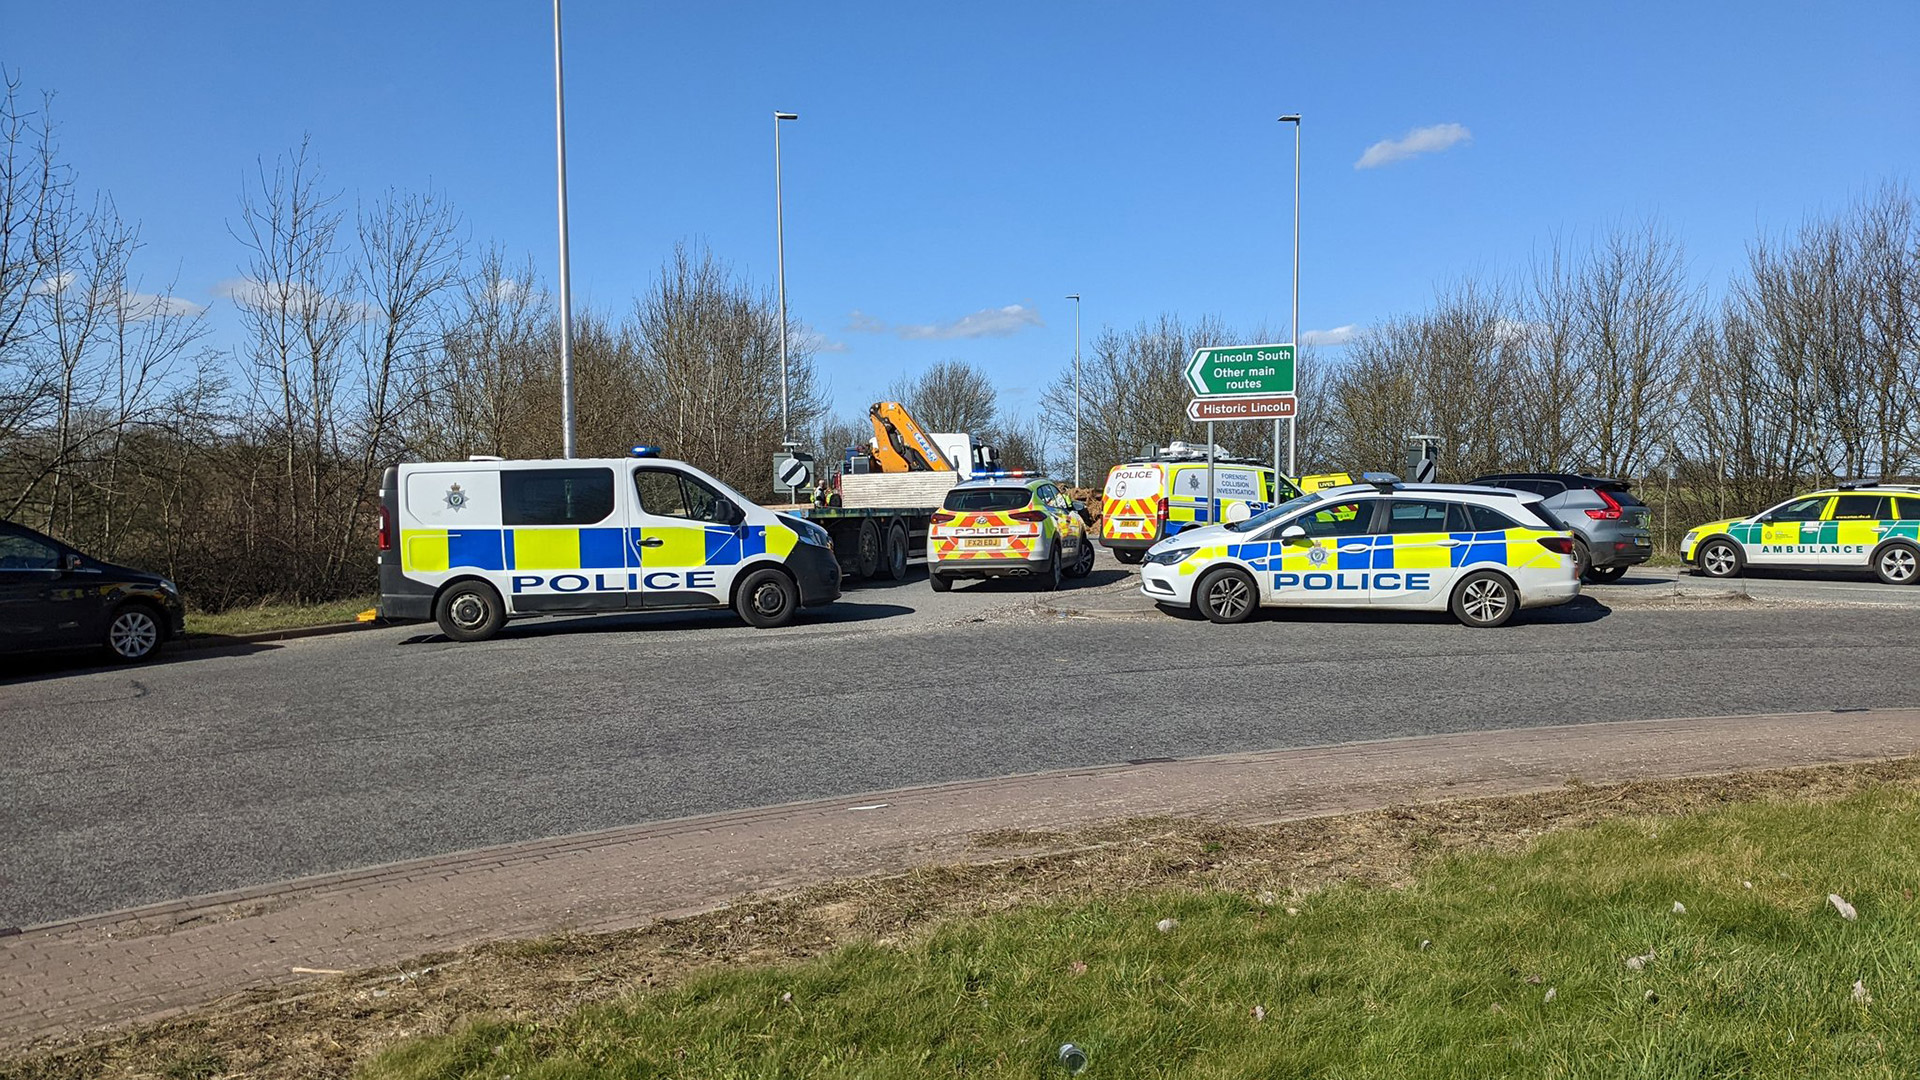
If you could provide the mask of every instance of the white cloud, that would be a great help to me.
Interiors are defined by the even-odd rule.
[[[847,326],[843,329],[847,332],[860,333],[880,333],[886,331],[887,325],[884,321],[866,314],[860,310],[856,309],[849,313]]]
[[[126,318],[131,321],[141,321],[166,316],[192,317],[206,311],[206,306],[180,297],[128,291],[121,294],[120,303]]]
[[[1384,140],[1371,145],[1354,165],[1356,169],[1374,168],[1394,163],[1422,154],[1441,152],[1471,139],[1471,133],[1465,126],[1455,123],[1445,123],[1413,129],[1398,140]]]
[[[52,295],[65,292],[73,283],[76,279],[76,275],[71,271],[58,274],[35,283],[28,288],[31,295]]]
[[[830,340],[824,335],[810,328],[803,328],[795,344],[802,349],[815,353],[841,353],[849,351],[849,346],[844,342]]]
[[[221,280],[214,288],[214,294],[230,299],[240,307],[258,310],[284,307],[292,312],[322,311],[355,319],[371,318],[374,313],[370,307],[355,300],[330,297],[301,283],[276,283],[269,285],[247,278]]]
[[[1359,333],[1360,329],[1357,325],[1349,324],[1326,330],[1308,330],[1302,336],[1301,344],[1309,346],[1342,346],[1348,343]]]
[[[983,309],[949,322],[928,324],[905,324],[895,327],[895,332],[903,339],[953,339],[1009,336],[1027,328],[1045,326],[1037,310],[1018,304],[1014,304],[998,308]]]

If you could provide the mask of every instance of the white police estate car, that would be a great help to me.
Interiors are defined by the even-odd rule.
[[[1449,610],[1465,625],[1489,627],[1505,624],[1519,609],[1563,604],[1580,593],[1573,558],[1573,537],[1540,504],[1539,496],[1496,488],[1405,484],[1387,474],[1367,474],[1368,483],[1325,489],[1292,500],[1243,521],[1181,532],[1148,550],[1142,572],[1142,593],[1166,606],[1195,608],[1219,624],[1244,621],[1258,605]]]

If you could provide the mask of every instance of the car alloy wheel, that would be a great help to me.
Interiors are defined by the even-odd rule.
[[[1913,582],[1920,571],[1920,555],[1916,555],[1915,550],[1904,546],[1893,546],[1884,550],[1876,561],[1877,574],[1883,582],[1890,584],[1908,584]]]
[[[1206,586],[1204,602],[1210,614],[1225,622],[1238,621],[1249,612],[1254,602],[1252,587],[1246,578],[1239,574],[1221,574],[1211,579]]]
[[[150,654],[158,645],[160,633],[157,623],[149,612],[140,608],[130,608],[116,615],[109,629],[109,644],[115,655],[128,660],[139,660]]]
[[[1469,582],[1463,591],[1461,607],[1474,622],[1482,624],[1495,624],[1506,616],[1512,601],[1507,586],[1496,578],[1486,577]]]
[[[1732,545],[1724,541],[1716,541],[1709,544],[1700,554],[1700,567],[1708,575],[1714,577],[1730,577],[1738,571],[1738,556]]]

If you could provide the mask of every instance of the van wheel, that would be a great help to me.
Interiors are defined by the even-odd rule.
[[[138,662],[149,658],[157,652],[164,638],[164,632],[154,610],[145,604],[127,604],[117,611],[110,622],[105,642],[107,648],[115,660],[123,662]]]
[[[1891,585],[1911,584],[1920,579],[1920,554],[1915,548],[1902,544],[1889,544],[1875,556],[1874,567],[1876,575],[1881,582]]]
[[[443,634],[452,640],[465,642],[482,641],[493,637],[505,623],[504,605],[497,591],[492,586],[480,581],[462,581],[442,593],[436,605],[436,620]]]
[[[902,524],[896,521],[888,529],[885,564],[889,578],[897,582],[905,579],[908,571],[909,547],[907,530]]]
[[[740,617],[750,625],[761,628],[781,627],[792,621],[798,606],[798,595],[792,580],[779,570],[766,568],[754,572],[747,577],[736,594],[735,608]]]
[[[1451,611],[1460,622],[1470,627],[1489,628],[1502,626],[1508,622],[1519,608],[1519,598],[1516,588],[1503,576],[1493,572],[1484,571],[1467,576],[1455,590],[1451,603]]]
[[[1222,624],[1240,623],[1246,620],[1258,605],[1257,585],[1244,571],[1228,568],[1213,571],[1202,577],[1195,587],[1194,600],[1199,610],[1211,622]]]
[[[1117,548],[1112,551],[1119,563],[1130,565],[1139,564],[1144,558],[1144,551],[1136,549],[1127,549]]]

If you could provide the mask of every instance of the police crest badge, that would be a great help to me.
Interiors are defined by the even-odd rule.
[[[446,493],[444,499],[446,506],[450,509],[456,511],[463,509],[468,503],[469,496],[458,483],[453,483]]]

